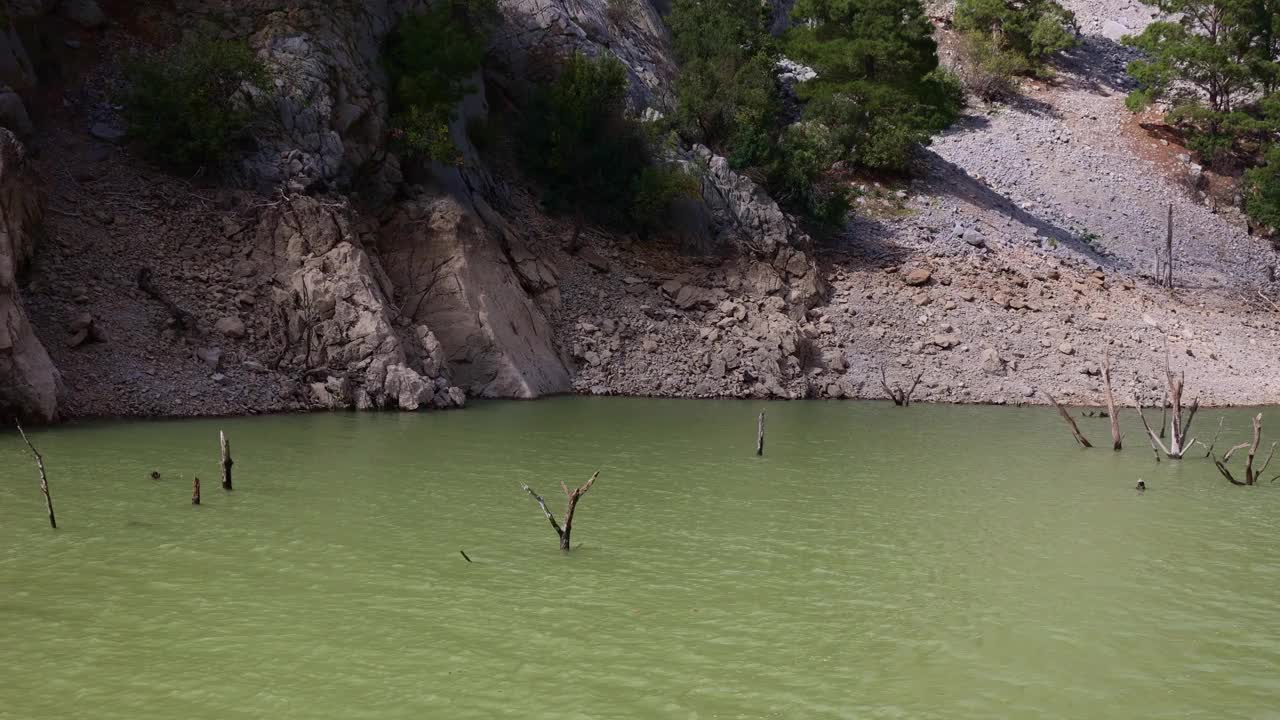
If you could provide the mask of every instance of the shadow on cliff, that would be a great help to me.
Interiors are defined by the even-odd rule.
[[[973,177],[963,168],[943,158],[934,151],[925,149],[922,162],[927,169],[925,178],[926,192],[936,195],[948,195],[982,210],[1001,214],[1019,224],[1034,229],[1038,236],[1056,241],[1096,262],[1103,262],[1109,260],[1099,254],[1075,232],[1026,211],[1006,196],[998,192],[979,179]]]
[[[1136,49],[1128,47],[1108,38],[1097,35],[1082,36],[1079,46],[1062,54],[1054,65],[1064,72],[1060,76],[1060,84],[1065,87],[1084,90],[1105,96],[1116,94],[1126,94],[1135,88],[1136,84],[1126,69],[1128,62],[1140,58],[1141,54]]]

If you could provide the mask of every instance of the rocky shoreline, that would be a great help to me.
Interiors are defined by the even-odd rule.
[[[72,88],[61,89],[56,113],[36,113],[30,155],[5,154],[0,189],[11,245],[0,244],[0,310],[12,319],[8,345],[0,344],[0,401],[34,419],[232,415],[348,408],[414,410],[459,407],[470,397],[531,398],[569,393],[693,398],[884,399],[884,384],[908,386],[918,377],[917,402],[1007,404],[1101,402],[1100,365],[1110,356],[1121,403],[1159,401],[1167,359],[1205,406],[1280,403],[1279,316],[1273,303],[1275,252],[1265,240],[1248,236],[1237,217],[1188,185],[1178,152],[1141,132],[1111,80],[1119,53],[1092,35],[1083,58],[1052,85],[1028,85],[1022,104],[973,108],[965,122],[920,154],[919,180],[891,188],[850,177],[860,203],[847,235],[817,244],[758,187],[703,147],[686,150],[681,158],[701,180],[701,197],[683,208],[678,232],[650,240],[620,236],[544,214],[515,171],[470,146],[464,123],[489,112],[482,95],[470,97],[454,129],[467,166],[406,174],[394,155],[376,152],[386,105],[376,69],[377,36],[414,3],[378,3],[365,15],[325,14],[323,5],[297,0],[300,13],[245,12],[234,19],[237,36],[250,37],[282,78],[280,127],[265,129],[257,152],[240,167],[245,189],[211,188],[154,171],[123,146],[112,96],[120,74],[110,58],[134,40],[123,21],[76,35],[77,51],[101,53]],[[637,36],[611,25],[600,2],[579,11],[553,3],[557,21],[588,30],[550,40],[599,50],[606,36],[627,36],[619,51],[633,75],[634,103],[659,103],[671,67],[651,24]],[[1179,218],[1179,287],[1172,294],[1150,283],[1145,265],[1157,214],[1171,201]],[[1106,30],[1107,3],[1075,3],[1087,27]],[[499,41],[511,53],[531,52],[529,35],[512,32]],[[506,9],[515,24],[536,22],[521,0]],[[348,195],[356,167],[368,172],[358,200]],[[319,53],[348,35],[360,39],[335,53]]]

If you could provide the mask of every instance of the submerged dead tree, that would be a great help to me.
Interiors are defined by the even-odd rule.
[[[535,491],[526,484],[520,486],[534,498],[560,539],[560,550],[568,552],[571,548],[570,543],[573,519],[576,507],[581,497],[589,491],[598,477],[599,471],[596,471],[587,482],[572,491],[561,481],[560,485],[568,500],[563,527],[558,523],[554,515],[548,508],[544,499]]]
[[[756,454],[759,456],[763,456],[765,433],[765,411],[761,411],[758,417]]]
[[[40,480],[40,488],[45,501],[49,521],[52,529],[57,529],[55,514],[48,485],[47,477],[42,455],[29,440],[20,424],[21,423],[15,422],[18,430],[34,457],[38,469]]]
[[[1261,428],[1262,416],[1260,412],[1253,419],[1252,426],[1253,430],[1251,443],[1242,443],[1230,449],[1221,460],[1213,455],[1213,462],[1221,474],[1234,485],[1241,486],[1251,486],[1256,484],[1269,465],[1274,455],[1277,445],[1273,442],[1268,455],[1261,467],[1255,470],[1253,466],[1261,438]],[[1243,481],[1237,480],[1226,466],[1235,450],[1248,448],[1244,477]]]
[[[891,388],[886,377],[884,365],[882,363],[880,367],[881,384],[885,392],[896,406],[909,406],[914,392],[920,383],[924,374],[923,370],[918,373],[909,389],[904,391],[896,382]]]
[[[1141,403],[1135,399],[1140,417],[1153,443],[1171,459],[1180,459],[1196,440],[1187,441],[1192,422],[1199,406],[1199,398],[1194,400],[1184,420],[1183,415],[1182,396],[1184,391],[1185,373],[1181,372],[1175,376],[1169,367],[1167,356],[1166,358],[1166,379],[1168,396],[1171,407],[1169,442],[1165,444],[1161,435],[1157,435],[1148,424],[1142,412]]]
[[[1117,408],[1115,404],[1111,380],[1111,366],[1109,352],[1105,354],[1102,369],[1102,375],[1107,411],[1109,418],[1114,451],[1120,451],[1122,447],[1122,437],[1119,425]]]
[[[1092,448],[1091,444],[1080,431],[1075,421],[1069,412],[1058,402],[1054,396],[1047,392],[1042,392],[1056,408],[1059,414],[1068,425],[1073,436],[1077,443],[1086,448]]]

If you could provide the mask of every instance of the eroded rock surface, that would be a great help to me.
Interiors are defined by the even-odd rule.
[[[283,363],[302,371],[315,402],[327,407],[386,408],[414,410],[427,406],[443,408],[462,404],[458,392],[452,392],[442,347],[429,327],[402,315],[389,299],[389,281],[352,232],[352,213],[344,203],[298,196],[266,212],[259,222],[257,259],[272,270],[275,287],[272,300],[280,312]]]
[[[556,282],[555,270],[528,253],[507,223],[479,199],[469,204],[447,194],[423,193],[391,211],[379,231],[378,247],[404,312],[411,321],[435,328],[457,384],[474,396],[531,398],[570,390],[570,378],[563,359],[555,349],[551,326],[529,293],[554,294]]]
[[[19,295],[17,277],[30,259],[34,250],[33,232],[41,220],[42,212],[37,180],[28,164],[24,148],[10,131],[0,129],[0,412],[9,412],[40,421],[51,421],[57,417],[61,380],[46,350],[34,333]]]

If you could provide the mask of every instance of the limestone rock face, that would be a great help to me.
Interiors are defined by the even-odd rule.
[[[267,5],[257,1],[241,12],[254,17],[255,27],[249,42],[267,66],[275,87],[262,100],[273,104],[273,120],[257,136],[259,149],[241,164],[245,183],[264,189],[283,187],[291,191],[346,188],[354,169],[364,167],[378,153],[387,129],[387,99],[385,75],[379,62],[383,41],[403,16],[427,6],[422,0],[371,0],[359,3],[335,3],[319,0],[291,0]],[[394,157],[376,167],[371,181],[384,184],[399,181]],[[181,0],[197,12],[203,11],[198,0]]]
[[[272,120],[256,135],[258,150],[240,165],[244,182],[261,190],[283,187],[293,192],[348,189],[353,175],[359,170],[364,192],[389,197],[402,178],[397,157],[384,148],[388,122],[387,83],[380,56],[386,38],[404,16],[427,8],[427,0],[372,0],[356,3],[335,3],[324,0],[251,0],[230,19],[250,23],[250,43],[267,65],[274,86],[258,100],[273,104]],[[546,77],[547,59],[579,52],[589,55],[609,53],[619,58],[630,72],[630,109],[638,115],[646,108],[666,106],[675,66],[668,54],[667,32],[659,14],[647,0],[628,3],[624,12],[608,0],[500,0],[498,25],[491,34],[491,48],[501,67],[523,79]],[[200,0],[179,0],[180,8],[201,16],[212,12]]]
[[[646,108],[660,109],[670,106],[670,90],[675,74],[675,64],[669,54],[668,30],[651,0],[637,0],[633,2],[611,2],[607,0],[499,0],[498,6],[504,21],[493,38],[494,49],[506,66],[526,77],[537,77],[547,71],[539,65],[548,57],[564,57],[575,52],[593,56],[608,52],[618,58],[627,69],[630,77],[629,92],[629,108],[638,116]]]
[[[743,256],[747,290],[758,295],[781,294],[793,310],[793,314],[799,314],[818,303],[826,289],[815,262],[809,254],[813,242],[765,191],[748,178],[732,170],[726,158],[715,155],[704,146],[698,145],[693,149],[695,161],[704,165],[707,171],[702,174],[702,197],[714,216],[723,242],[739,251]]]
[[[425,193],[396,208],[379,230],[378,248],[403,309],[411,322],[433,327],[446,354],[454,382],[473,396],[531,398],[570,390],[570,379],[566,364],[553,345],[551,327],[530,294],[553,292],[554,271],[534,260],[522,247],[514,230],[480,199],[474,197],[470,206],[450,195]]]
[[[451,392],[443,350],[429,327],[405,319],[389,299],[390,284],[382,270],[351,231],[351,212],[345,204],[312,197],[296,197],[265,213],[258,224],[256,260],[274,273],[274,300],[282,316],[286,362],[309,377],[313,400],[321,406],[415,410],[423,406],[448,407],[458,404],[459,395]]]
[[[61,379],[48,354],[34,333],[21,303],[16,277],[30,258],[34,248],[33,234],[42,216],[37,177],[28,165],[23,147],[10,131],[0,129],[0,414],[12,413],[38,421],[51,421],[57,418],[58,398],[62,390]]]

